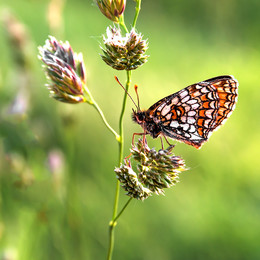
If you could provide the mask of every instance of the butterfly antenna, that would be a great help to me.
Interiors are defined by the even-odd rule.
[[[138,91],[138,86],[136,85],[134,86],[137,98],[138,105],[137,109],[140,110],[140,101]]]
[[[118,78],[119,77],[115,76],[115,79],[127,94],[130,98],[136,107],[138,111],[139,109],[139,98],[138,101],[138,107],[135,102],[131,96],[125,88],[121,83]]]

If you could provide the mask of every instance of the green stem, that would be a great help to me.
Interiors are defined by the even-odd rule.
[[[124,15],[122,14],[119,18],[119,24],[121,28],[122,29],[126,32],[124,33],[128,33],[128,30],[125,24],[124,19]]]
[[[129,199],[121,210],[115,218],[113,222],[114,223],[116,223],[117,219],[121,216],[124,211],[133,198],[132,197],[130,198]]]
[[[124,138],[123,125],[123,119],[125,111],[126,104],[127,98],[127,93],[130,85],[131,79],[131,71],[127,71],[127,79],[125,88],[126,90],[124,94],[123,102],[122,107],[122,108],[119,121],[119,134],[121,138],[120,142],[119,143],[119,166],[123,159],[123,142]]]
[[[111,260],[112,258],[113,249],[114,243],[114,227],[116,226],[117,222],[116,222],[117,220],[122,214],[133,198],[129,198],[129,199],[124,206],[117,216],[109,223],[109,233],[110,241],[110,245],[108,253],[107,260]]]
[[[120,139],[120,135],[118,135],[116,131],[110,126],[105,117],[102,111],[98,105],[94,100],[92,100],[94,108],[96,109],[103,121],[105,125],[108,129],[110,131],[115,135],[117,141],[121,140]]]
[[[130,202],[132,200],[129,200],[117,216],[119,198],[120,184],[120,183],[117,179],[116,188],[116,192],[114,202],[114,207],[112,219],[109,224],[109,246],[108,251],[107,260],[111,260],[114,246],[114,228],[117,224],[116,220],[118,219],[125,209]],[[126,85],[125,87],[126,91],[124,94],[123,102],[119,122],[119,130],[120,140],[118,141],[119,145],[119,159],[118,163],[119,167],[123,160],[124,137],[123,126],[123,121],[126,105],[127,97],[127,93],[130,85],[131,79],[131,71],[127,71],[127,78]]]
[[[135,7],[136,10],[134,20],[132,26],[134,29],[136,25],[136,24],[139,14],[139,13],[141,9],[141,0],[136,0],[136,9]]]
[[[98,105],[92,96],[90,92],[86,86],[84,86],[84,90],[88,97],[85,102],[89,103],[91,105],[96,109],[105,125],[110,132],[113,133],[117,141],[119,142],[121,138],[120,137],[120,136],[110,125],[107,121],[103,113],[103,112]]]

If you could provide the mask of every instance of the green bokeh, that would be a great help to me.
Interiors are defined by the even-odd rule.
[[[120,219],[116,229],[114,259],[134,260],[153,259],[206,259],[251,260],[260,259],[260,162],[259,158],[260,136],[260,89],[259,70],[260,66],[259,27],[260,1],[224,0],[219,1],[193,0],[182,1],[178,0],[144,1],[137,26],[149,43],[149,62],[133,73],[132,84],[138,84],[142,108],[147,108],[162,97],[175,92],[190,84],[212,77],[224,74],[233,74],[240,84],[238,104],[233,114],[223,127],[213,134],[208,143],[200,150],[178,143],[174,152],[183,157],[191,169],[180,176],[180,183],[166,192],[166,196],[153,196],[144,202],[133,201]],[[113,170],[117,164],[118,150],[117,143],[106,129],[93,108],[87,105],[71,105],[59,103],[49,98],[41,65],[37,58],[37,46],[43,45],[49,34],[70,42],[76,52],[82,52],[86,63],[89,88],[113,127],[117,128],[123,92],[114,79],[114,74],[124,82],[126,73],[112,70],[99,58],[101,37],[110,21],[103,17],[92,0],[66,1],[63,12],[62,25],[56,32],[50,29],[46,16],[49,1],[39,0],[10,0],[0,3],[1,18],[8,10],[26,27],[29,42],[27,68],[30,79],[24,88],[29,96],[29,105],[26,115],[9,114],[10,106],[20,89],[23,77],[17,65],[17,53],[8,40],[6,27],[1,19],[0,44],[1,53],[0,66],[0,260],[9,255],[10,259],[25,260],[35,259],[40,260],[105,259],[108,240],[108,223],[112,214],[112,208],[116,179]],[[140,127],[132,123],[130,115],[133,105],[128,101],[125,120],[125,156],[129,154],[132,133],[141,131]],[[63,155],[64,165],[61,171],[51,174],[47,166],[47,155],[54,150]],[[134,13],[134,1],[129,0],[125,15],[127,26],[131,23]],[[120,207],[126,202],[127,198],[121,190]],[[160,140],[149,140],[150,145],[160,147]],[[129,92],[135,97],[133,87]]]

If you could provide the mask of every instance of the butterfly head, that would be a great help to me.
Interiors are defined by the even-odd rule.
[[[139,124],[139,125],[143,125],[145,123],[146,117],[145,111],[136,110],[138,111],[136,111],[133,109],[132,117],[133,121]]]

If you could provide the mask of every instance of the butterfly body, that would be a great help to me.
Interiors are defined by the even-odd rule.
[[[154,138],[161,136],[169,137],[193,146],[198,149],[207,141],[213,131],[217,129],[230,115],[234,109],[237,101],[237,97],[238,81],[232,76],[219,76],[189,86],[179,91],[160,100],[153,105],[146,111],[133,111],[133,120],[137,123],[141,125],[144,130],[144,134],[149,134]]]

